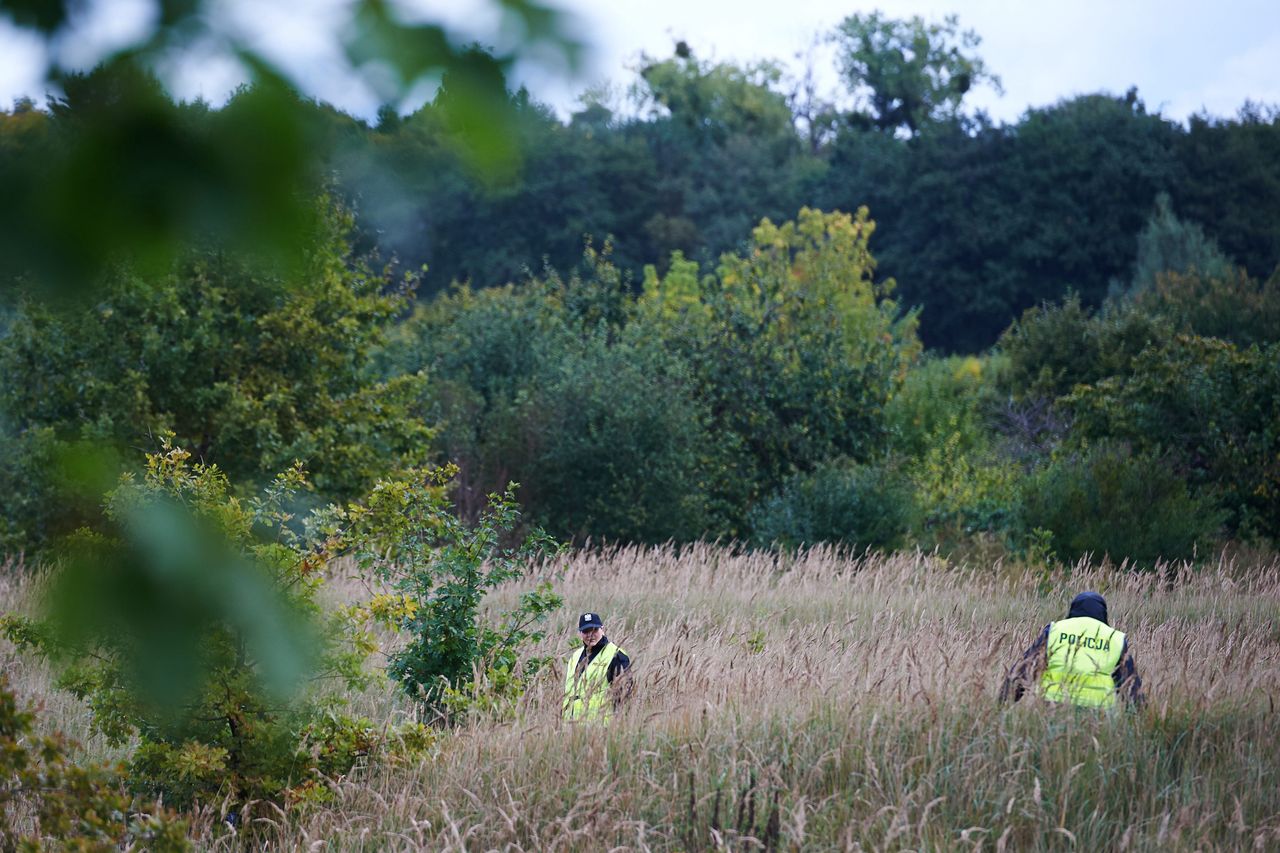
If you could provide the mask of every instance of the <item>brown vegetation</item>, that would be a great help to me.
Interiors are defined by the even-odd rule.
[[[600,609],[608,632],[635,659],[638,689],[631,705],[607,728],[562,725],[558,719],[559,673],[548,673],[506,719],[480,718],[440,737],[429,758],[411,763],[373,764],[333,783],[333,800],[286,819],[274,811],[248,815],[268,844],[300,850],[322,841],[334,850],[439,849],[560,850],[583,849],[1268,849],[1280,844],[1276,703],[1280,693],[1280,567],[1274,560],[1224,560],[1215,568],[1169,567],[1153,574],[1084,565],[1052,572],[1009,566],[963,568],[920,554],[857,558],[820,548],[792,557],[699,546],[685,549],[586,550],[570,560],[559,587],[566,596],[565,631],[534,653],[568,651],[574,609]],[[1046,621],[1061,617],[1072,593],[1089,587],[1105,593],[1115,625],[1129,634],[1150,702],[1141,713],[1083,713],[1030,701],[1002,708],[995,698],[1005,669]],[[3,663],[23,699],[44,701],[49,722],[80,736],[86,719],[46,686],[41,670],[6,653]],[[389,723],[408,712],[390,683],[351,699],[359,712]],[[230,850],[235,843],[216,823],[216,806],[198,826],[201,847]],[[18,606],[30,590],[6,572],[0,608]],[[333,590],[351,598],[366,595],[362,581],[338,578]]]

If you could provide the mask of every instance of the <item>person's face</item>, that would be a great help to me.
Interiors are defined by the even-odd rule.
[[[599,627],[589,627],[580,632],[584,645],[588,648],[593,648],[599,642],[603,635],[603,628]]]

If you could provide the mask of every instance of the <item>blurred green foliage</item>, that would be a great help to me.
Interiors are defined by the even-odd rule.
[[[348,629],[342,614],[322,614],[318,598],[329,543],[304,535],[290,507],[294,494],[307,485],[300,465],[287,470],[259,497],[245,501],[230,495],[227,477],[216,467],[192,462],[189,452],[166,443],[160,452],[149,455],[143,478],[126,475],[107,497],[105,519],[99,530],[82,529],[62,546],[61,566],[44,601],[47,611],[38,621],[4,617],[8,639],[44,654],[58,666],[59,684],[90,705],[94,728],[115,744],[135,743],[129,773],[130,784],[140,792],[184,809],[194,802],[285,798],[287,789],[320,772],[343,772],[343,767],[320,767],[300,734],[310,720],[327,711],[314,682],[308,696],[298,696],[298,687],[317,676],[349,686],[362,681],[366,651]]]
[[[155,24],[102,58],[100,67],[87,75],[63,63],[80,34],[80,5],[69,0],[4,0],[0,12],[47,43],[45,78],[56,92],[47,120],[36,121],[23,110],[19,121],[6,120],[5,137],[18,133],[25,144],[0,167],[0,194],[8,201],[0,213],[0,278],[24,277],[26,288],[39,288],[47,296],[91,297],[99,274],[121,258],[150,269],[165,269],[193,242],[213,238],[241,253],[277,264],[299,264],[310,215],[309,197],[325,161],[320,112],[298,95],[296,81],[225,8],[198,0],[159,0]],[[390,103],[400,103],[424,83],[440,82],[436,100],[445,118],[446,135],[470,168],[486,173],[510,172],[518,154],[510,142],[505,73],[514,63],[529,58],[567,70],[576,67],[582,50],[563,13],[531,0],[491,0],[495,35],[518,33],[516,38],[495,38],[496,47],[482,52],[469,39],[430,19],[415,19],[385,0],[357,0],[337,10],[342,19],[332,34],[335,69]],[[153,72],[185,54],[211,50],[236,64],[249,82],[226,107],[213,113],[203,103],[180,108],[170,102]]]

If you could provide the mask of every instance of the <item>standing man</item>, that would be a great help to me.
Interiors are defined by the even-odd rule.
[[[1109,627],[1106,600],[1097,592],[1085,591],[1072,599],[1067,619],[1047,624],[1035,642],[1009,671],[1000,694],[1000,700],[1018,701],[1028,686],[1038,681],[1044,699],[1087,707],[1114,707],[1118,695],[1127,702],[1140,707],[1144,701],[1141,684],[1125,634]]]
[[[607,722],[617,704],[624,698],[629,686],[629,669],[631,662],[627,654],[605,636],[601,616],[596,612],[585,612],[578,618],[578,630],[584,644],[569,657],[566,668],[563,718],[569,721],[585,720]]]

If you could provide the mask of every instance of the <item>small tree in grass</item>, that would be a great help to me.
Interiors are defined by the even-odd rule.
[[[344,614],[324,616],[317,601],[327,549],[298,533],[288,506],[306,482],[300,464],[281,474],[261,498],[244,501],[230,495],[228,480],[217,467],[191,463],[189,452],[165,443],[161,452],[149,456],[142,477],[126,476],[106,498],[103,529],[80,531],[68,541],[41,620],[4,617],[5,633],[16,643],[41,652],[59,665],[59,684],[90,705],[94,727],[118,746],[137,738],[127,775],[133,789],[181,808],[200,802],[290,801],[323,793],[314,780],[347,771],[355,757],[353,751],[329,749],[329,742],[347,741],[369,726],[341,715],[321,698],[325,678],[350,687],[361,681],[370,642],[348,632]],[[331,718],[338,723],[316,727],[316,721]]]
[[[409,482],[380,483],[366,505],[349,512],[351,528],[362,544],[358,551],[360,565],[389,583],[392,591],[373,597],[363,614],[407,634],[407,643],[390,655],[387,673],[439,720],[451,721],[465,713],[507,705],[521,694],[528,679],[549,662],[549,658],[524,656],[525,648],[545,638],[545,618],[563,604],[547,578],[522,594],[515,606],[489,620],[481,610],[487,593],[527,575],[530,566],[561,554],[563,548],[540,530],[522,531],[513,482],[503,493],[488,495],[488,505],[473,525],[464,522],[453,512],[445,489],[455,470],[446,468]]]

